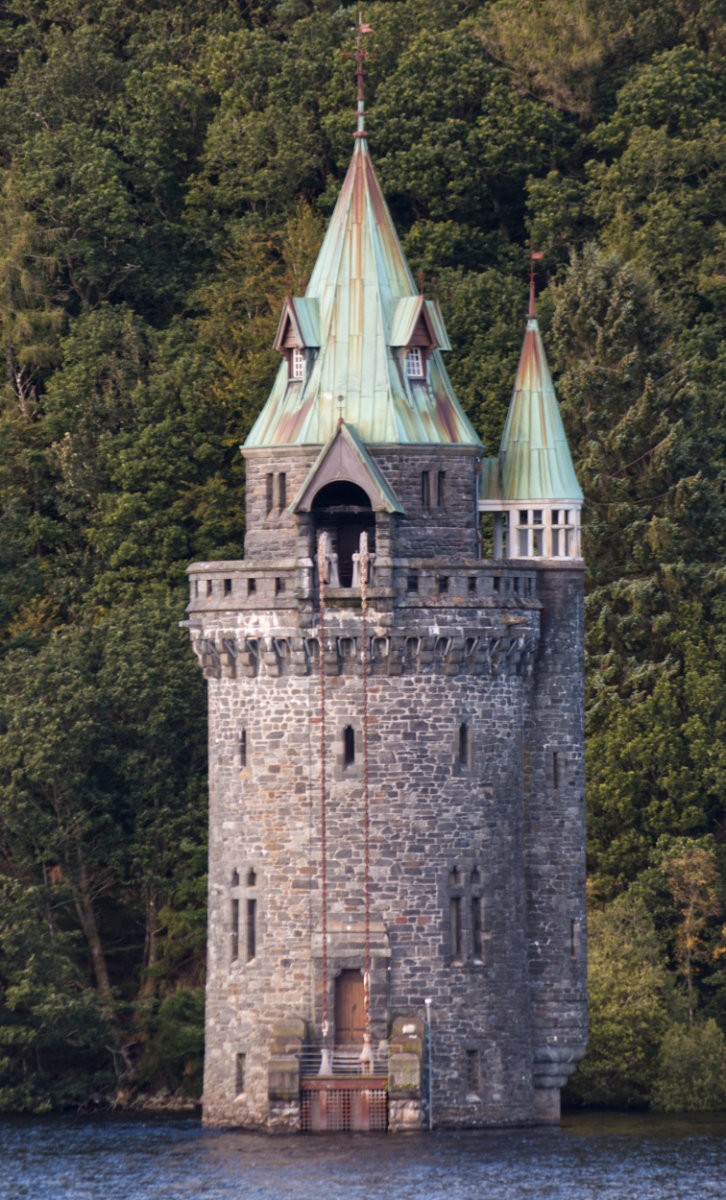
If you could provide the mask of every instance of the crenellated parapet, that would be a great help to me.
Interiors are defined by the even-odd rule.
[[[429,612],[453,607],[459,609],[538,607],[537,571],[492,560],[462,560],[414,558],[388,558],[372,556],[367,591],[369,604],[378,611],[424,608]],[[274,608],[277,613],[307,608],[311,611],[319,605],[319,583],[316,565],[311,558],[272,560],[240,560],[194,563],[187,571],[190,583],[189,615],[254,612]],[[354,572],[352,586],[340,586],[334,563],[324,589],[326,605],[335,608],[359,608],[361,599],[360,572]]]

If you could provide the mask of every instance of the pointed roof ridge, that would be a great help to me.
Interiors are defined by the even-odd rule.
[[[441,359],[441,350],[450,347],[436,302],[425,301],[427,315],[435,326],[437,345],[427,353],[427,379],[408,378],[405,366],[405,346],[394,346],[392,335],[396,306],[404,298],[418,299],[420,291],[413,277],[372,163],[364,131],[357,131],[352,157],[305,293],[305,299],[318,302],[318,354],[308,353],[305,379],[291,382],[286,362],[282,363],[272,391],[246,442],[247,448],[297,444],[322,445],[329,440],[340,414],[355,427],[365,444],[457,444],[481,447],[481,443],[460,405]]]
[[[577,479],[537,319],[529,315],[510,405],[501,440],[499,459],[500,463],[501,497],[503,501],[563,501],[582,502],[583,494]]]
[[[326,484],[344,477],[356,483],[368,494],[372,508],[401,514],[405,512],[393,489],[374,460],[370,456],[354,427],[348,424],[340,417],[335,431],[321,451],[289,507],[289,512],[305,511],[309,510],[318,491]]]

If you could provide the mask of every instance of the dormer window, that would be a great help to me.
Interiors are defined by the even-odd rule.
[[[303,380],[305,372],[305,356],[304,351],[297,347],[293,347],[290,352],[289,364],[290,380]]]
[[[423,350],[420,346],[411,346],[406,353],[406,374],[409,379],[421,379],[425,378],[425,362]]]

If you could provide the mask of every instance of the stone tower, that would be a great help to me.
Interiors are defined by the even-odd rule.
[[[578,545],[581,501],[531,301],[522,355],[499,457],[488,460],[454,393],[441,356],[450,348],[441,312],[414,284],[369,158],[361,98],[352,160],[305,296],[285,299],[275,344],[283,359],[269,398],[246,443],[247,525],[244,560],[193,564],[188,627],[209,687],[210,873],[204,1112],[208,1123],[286,1129],[480,1126],[557,1121],[560,1089],[585,1047],[583,691],[583,566]],[[481,558],[480,520],[491,523],[493,557]]]

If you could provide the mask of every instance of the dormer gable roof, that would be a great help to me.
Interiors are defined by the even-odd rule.
[[[424,345],[433,349],[450,350],[451,348],[441,312],[437,301],[425,299],[423,295],[400,298],[395,305],[391,327],[390,341],[391,347],[405,347],[415,344]]]
[[[405,514],[395,494],[353,427],[340,418],[335,432],[321,451],[298,493],[288,508],[292,513],[310,511],[316,496],[323,486],[333,482],[342,481],[356,484],[368,495],[373,511]]]
[[[294,346],[300,349],[320,347],[320,325],[318,300],[312,297],[298,297],[286,296],[273,345],[275,350],[282,352]]]

